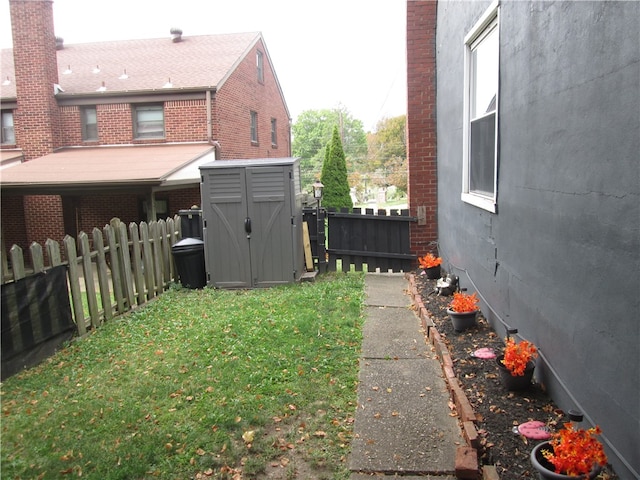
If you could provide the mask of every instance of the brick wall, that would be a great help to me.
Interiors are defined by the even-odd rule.
[[[166,197],[169,203],[169,212],[172,217],[177,214],[179,210],[190,209],[194,204],[201,208],[201,195],[199,187],[195,187],[191,188],[168,191]]]
[[[204,100],[164,101],[165,136],[164,140],[133,140],[133,114],[131,105],[121,103],[113,104],[95,105],[98,125],[98,142],[86,142],[82,141],[81,122],[81,106],[68,106],[60,107],[60,113],[63,135],[62,142],[63,146],[90,145],[108,145],[168,142],[194,142],[207,140],[207,127],[206,105]]]
[[[408,190],[410,214],[419,218],[419,223],[411,225],[411,248],[414,253],[421,255],[434,249],[437,239],[438,228],[437,221],[436,115],[436,79],[435,44],[437,0],[407,0],[407,90],[408,95],[407,118],[407,150],[409,170],[408,179]]]
[[[262,42],[258,42],[215,95],[214,139],[221,139],[221,155],[223,159],[247,158],[290,157],[289,119],[279,91],[274,72]],[[258,112],[258,143],[253,145],[250,141],[250,111]],[[264,82],[258,82],[256,68],[256,53],[257,49],[264,53]],[[272,146],[271,139],[271,118],[277,119],[277,146]]]
[[[29,195],[24,197],[24,219],[26,238],[29,243],[36,241],[43,246],[48,238],[59,241],[65,236],[61,199],[59,196],[47,195]]]
[[[79,106],[64,106],[60,108],[60,119],[62,135],[61,143],[65,146],[74,145],[83,145],[82,138],[80,112]]]
[[[78,209],[79,229],[91,234],[92,229],[95,227],[101,228],[108,224],[113,217],[117,217],[127,225],[131,222],[138,222],[142,220],[139,210],[139,197],[132,194],[123,194],[113,195],[105,194],[103,195],[84,196],[80,198]]]
[[[166,102],[164,107],[166,140],[170,142],[177,141],[207,141],[207,119],[206,104],[205,100],[181,100]]]
[[[100,195],[80,197],[80,204],[79,213],[81,220],[81,228],[88,232],[94,227],[101,228],[110,221],[112,217],[117,217],[125,223],[146,221],[146,217],[142,209],[142,204],[146,199],[145,195],[128,194],[110,195]],[[156,200],[167,200],[169,209],[168,217],[172,217],[177,214],[179,210],[188,209],[194,205],[200,205],[200,191],[199,187],[188,188],[156,193]]]
[[[132,194],[120,194],[116,195],[104,194],[78,197],[76,201],[76,213],[78,220],[78,231],[84,231],[90,234],[94,227],[102,228],[115,216],[127,225],[132,222],[138,223],[147,219],[142,209],[142,204],[146,199],[145,195]],[[200,205],[200,190],[198,186],[189,188],[156,193],[156,200],[167,200],[169,208],[169,217],[173,217],[180,210],[189,208],[193,205]],[[74,236],[79,232],[65,232]]]
[[[15,244],[19,245],[24,251],[27,247],[25,225],[23,219],[24,213],[23,196],[3,196],[1,204],[2,220],[2,239],[8,251],[11,246]]]
[[[132,116],[130,104],[108,104],[106,105],[97,105],[96,109],[98,132],[98,143],[104,145],[128,144],[132,142],[133,135]]]
[[[77,106],[66,106],[60,107],[60,122],[62,126],[62,133],[61,144],[64,146],[69,146],[116,145],[129,144],[133,143],[133,139],[132,116],[130,104],[117,103],[113,104],[95,105],[97,118],[98,130],[98,141],[86,142],[82,140],[81,111],[81,107]]]
[[[102,228],[115,216],[125,223],[146,221],[146,217],[142,210],[142,202],[146,200],[145,195],[133,194],[101,195],[87,195],[75,197],[73,201],[74,208],[73,215],[78,221],[75,231],[65,229],[62,214],[62,197],[53,195],[5,196],[2,200],[2,234],[7,250],[15,243],[26,251],[34,240],[43,245],[48,238],[61,242],[66,234],[76,237],[81,230],[90,235],[94,227]],[[169,217],[176,215],[179,210],[188,209],[194,205],[200,206],[201,200],[199,186],[159,193],[155,196],[157,200],[168,200]]]

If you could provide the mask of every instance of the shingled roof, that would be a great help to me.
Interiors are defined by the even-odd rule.
[[[219,88],[238,63],[262,37],[260,32],[195,36],[184,36],[179,42],[173,42],[169,36],[165,38],[116,41],[65,45],[63,49],[57,51],[59,83],[64,96],[95,94],[102,86],[110,93],[144,92],[170,90],[185,90]],[[12,49],[2,49],[1,57],[0,99],[16,98],[15,77]]]

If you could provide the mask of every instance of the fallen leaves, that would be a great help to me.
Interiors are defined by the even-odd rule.
[[[250,444],[254,441],[255,437],[255,431],[251,430],[247,431],[246,431],[242,434],[242,438],[245,443],[246,444]]]
[[[286,457],[281,457],[279,463],[275,465],[278,466],[283,467],[283,468],[288,466],[290,462],[290,459]]]
[[[277,449],[282,451],[293,450],[296,446],[292,443],[287,441],[285,438],[280,437],[273,441],[272,446]]]
[[[151,479],[158,467],[146,465],[143,456],[172,457],[164,474],[173,478],[241,478],[243,465],[272,441],[266,433],[282,438],[274,443],[276,458],[270,460],[290,469],[297,456],[306,456],[310,450],[326,465],[336,465],[352,439],[359,346],[359,319],[346,321],[345,308],[357,313],[358,301],[348,306],[341,300],[338,315],[325,312],[318,316],[317,305],[307,308],[303,302],[281,301],[290,292],[279,292],[277,303],[248,292],[232,296],[226,292],[182,292],[196,294],[187,304],[168,291],[169,303],[161,299],[111,327],[117,333],[109,339],[109,329],[72,346],[55,372],[42,375],[42,381],[24,388],[3,385],[1,413],[15,452],[25,452],[26,445],[37,444],[33,451],[47,451],[39,444],[56,445],[46,453],[52,465],[46,476],[77,476],[81,464],[84,477],[99,477],[108,461],[110,467],[143,465]],[[335,305],[329,281],[315,297]],[[9,471],[10,478],[36,478],[39,472],[32,470],[28,476],[19,471]],[[19,417],[33,425],[38,428],[20,429]],[[87,441],[91,432],[100,430],[99,441]],[[78,462],[78,445],[82,445],[85,459]],[[110,348],[97,348],[104,335]],[[245,321],[243,310],[253,312]],[[382,385],[379,393],[389,392]],[[298,329],[295,342],[291,335]],[[238,308],[227,308],[233,302]]]
[[[423,297],[432,303],[427,307],[438,332],[445,342],[454,363],[454,371],[464,391],[474,410],[480,443],[479,459],[482,464],[495,464],[500,477],[517,478],[533,478],[528,457],[532,441],[527,445],[522,437],[514,434],[512,427],[527,420],[538,419],[551,426],[556,412],[542,388],[535,384],[525,392],[512,393],[506,390],[500,382],[495,361],[487,360],[470,355],[481,348],[491,348],[496,352],[504,350],[504,342],[501,335],[495,333],[484,317],[479,318],[477,326],[469,333],[459,334],[454,332],[444,307],[448,298],[430,295],[433,282],[425,281],[420,288]]]

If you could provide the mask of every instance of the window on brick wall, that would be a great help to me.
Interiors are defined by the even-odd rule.
[[[271,140],[272,146],[277,146],[277,121],[274,117],[271,120]]]
[[[82,136],[83,141],[98,141],[98,133],[97,116],[96,107],[92,106],[90,107],[84,107],[80,109],[81,114]]]
[[[164,112],[162,104],[155,104],[153,105],[142,105],[134,107],[134,117],[133,121],[134,131],[134,138],[138,139],[157,138],[165,138],[164,123]]]
[[[13,116],[13,111],[7,110],[2,110],[0,119],[1,133],[1,144],[15,144],[15,138]]]
[[[462,200],[491,212],[496,212],[497,194],[498,151],[499,47],[499,4],[495,0],[465,38],[465,78],[463,140],[463,175]]]
[[[250,134],[251,142],[257,144],[258,142],[258,129],[257,125],[258,121],[257,116],[258,118],[257,112],[251,110],[250,115]]]
[[[169,216],[169,204],[168,199],[155,199],[154,201],[155,213],[154,217],[153,212],[149,211],[149,202],[146,200],[140,200],[140,209],[143,214],[143,218],[148,221],[153,220],[167,219]]]
[[[259,50],[257,50],[256,56],[257,78],[258,82],[263,83],[264,81],[264,64],[263,53]]]

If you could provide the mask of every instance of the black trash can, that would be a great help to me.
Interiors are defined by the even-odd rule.
[[[182,237],[185,238],[195,238],[202,239],[203,237],[202,210],[195,206],[187,210],[179,210],[178,215],[180,216]]]
[[[172,253],[173,253],[180,281],[183,287],[194,289],[203,288],[206,284],[205,260],[204,255],[204,241],[194,238],[184,238],[172,246]]]

